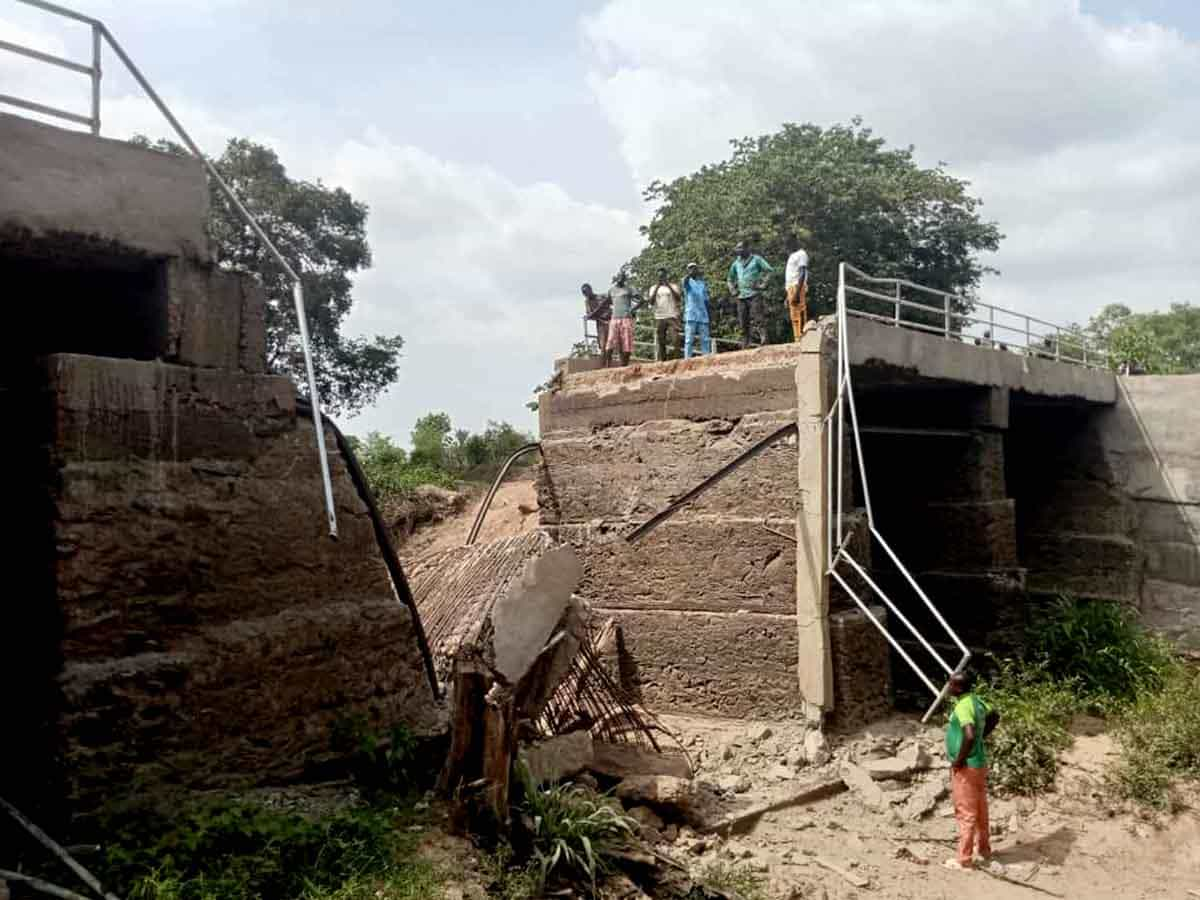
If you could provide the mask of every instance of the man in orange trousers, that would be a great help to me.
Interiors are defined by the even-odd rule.
[[[946,750],[951,763],[952,795],[959,834],[956,858],[947,860],[946,867],[956,869],[970,869],[973,865],[973,858],[976,850],[984,862],[990,862],[991,852],[987,792],[987,757],[985,741],[999,722],[999,715],[973,692],[974,678],[969,672],[955,672],[950,679],[949,691],[954,701],[946,732]]]

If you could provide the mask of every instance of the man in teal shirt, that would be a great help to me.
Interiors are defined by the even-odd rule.
[[[736,301],[740,329],[742,333],[744,348],[751,345],[752,325],[759,335],[759,344],[766,344],[766,325],[762,294],[766,284],[766,278],[774,270],[761,256],[752,253],[746,241],[741,241],[734,248],[736,256],[728,272],[727,288]]]
[[[946,861],[947,868],[966,869],[972,868],[975,849],[985,861],[990,860],[991,854],[987,793],[987,756],[985,740],[995,728],[1000,716],[973,692],[974,676],[969,672],[955,672],[949,680],[949,692],[954,700],[946,731],[946,750],[951,763],[951,779],[952,795],[959,832],[957,857]]]

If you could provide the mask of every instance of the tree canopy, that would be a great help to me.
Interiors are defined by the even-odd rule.
[[[1179,374],[1200,372],[1200,308],[1187,303],[1173,303],[1167,311],[1135,313],[1125,304],[1115,303],[1106,306],[1089,321],[1084,333],[1109,353],[1110,365],[1115,369],[1127,368],[1151,374]]]
[[[873,275],[904,278],[971,297],[987,269],[977,255],[997,249],[1002,237],[996,225],[980,218],[981,201],[968,193],[968,183],[947,174],[943,167],[923,168],[914,161],[913,148],[891,149],[858,120],[824,129],[810,124],[788,124],[775,134],[732,141],[732,157],[670,182],[653,181],[644,197],[658,207],[650,223],[642,231],[648,243],[628,265],[638,284],[650,284],[659,266],[680,274],[689,261],[699,262],[716,299],[722,296],[735,242],[746,238],[776,269],[768,289],[780,296],[789,238],[797,236],[810,256],[809,314],[820,315],[833,309],[838,261],[847,261]],[[771,304],[773,340],[784,340],[789,333],[783,303]]]
[[[333,413],[353,413],[372,403],[397,377],[402,338],[397,335],[356,340],[341,332],[353,304],[351,275],[372,265],[366,234],[367,207],[343,189],[290,178],[274,150],[246,139],[232,139],[213,164],[302,280],[318,389],[322,403]],[[269,371],[292,376],[302,391],[308,391],[290,280],[276,260],[242,220],[215,183],[210,183],[210,234],[221,267],[254,275],[266,288],[267,351]],[[154,143],[139,135],[134,143],[186,156],[186,149],[166,139]]]

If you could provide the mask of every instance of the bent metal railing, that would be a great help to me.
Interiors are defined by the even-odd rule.
[[[302,283],[299,276],[194,141],[103,22],[61,6],[40,0],[18,0],[23,3],[49,13],[89,25],[92,36],[92,60],[89,66],[5,41],[0,41],[0,49],[89,76],[91,81],[91,115],[84,116],[6,94],[0,94],[0,103],[43,115],[87,125],[94,136],[100,133],[100,88],[102,72],[101,59],[102,44],[106,42],[167,121],[188,150],[201,161],[207,172],[239,215],[285,272],[293,287],[293,298],[304,356],[330,536],[337,538],[337,521],[319,395],[316,384]]]
[[[848,316],[856,313],[848,309],[847,296],[851,289],[846,282],[847,271],[870,278],[842,261],[839,265],[837,293],[837,387],[831,407],[823,420],[826,444],[827,510],[826,520],[827,575],[840,586],[935,697],[922,721],[927,720],[940,705],[948,692],[950,676],[966,667],[972,654],[896,554],[875,523],[853,391],[848,340]],[[853,459],[857,465],[869,532],[908,585],[962,654],[956,665],[952,665],[904,614],[850,551],[853,534],[844,522],[848,489],[845,483],[847,467],[847,429],[853,442]],[[879,598],[890,612],[911,634],[944,673],[940,689],[922,666],[915,661],[849,582],[847,568]]]
[[[905,279],[872,276],[846,263],[841,263],[839,271],[839,298],[845,293],[847,301],[847,314],[891,325],[943,336],[947,339],[1023,354],[1028,356],[1099,368],[1109,367],[1108,352],[1077,327],[1059,325],[1033,316],[915,283]]]

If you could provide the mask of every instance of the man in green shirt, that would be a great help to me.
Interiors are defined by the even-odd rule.
[[[985,740],[995,728],[1000,716],[973,692],[974,676],[969,672],[956,672],[950,677],[949,692],[954,700],[946,731],[946,750],[951,763],[951,783],[955,814],[959,832],[957,857],[946,861],[947,868],[968,869],[972,867],[975,849],[985,861],[990,860],[991,854],[987,793],[987,756]]]
[[[727,275],[727,289],[735,299],[744,348],[750,346],[752,328],[759,333],[759,343],[766,344],[766,324],[762,293],[765,288],[767,277],[774,270],[761,256],[752,253],[748,244],[741,240],[734,249],[736,255]]]

